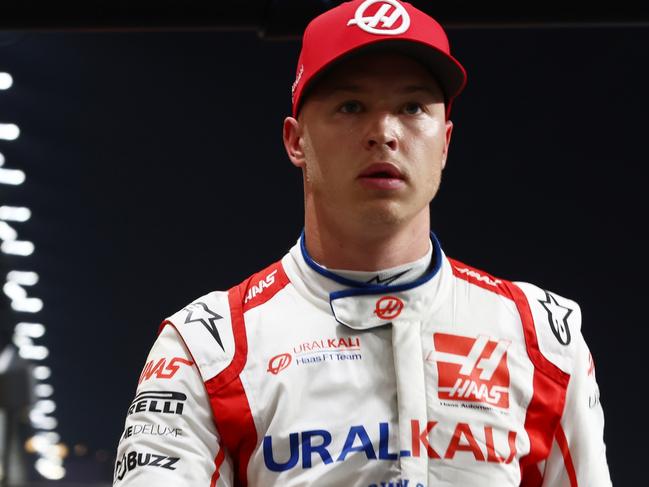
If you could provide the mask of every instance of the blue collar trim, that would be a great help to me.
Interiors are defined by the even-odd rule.
[[[344,297],[364,295],[370,295],[391,293],[395,293],[411,289],[426,283],[438,273],[442,264],[442,257],[441,246],[435,234],[431,231],[430,235],[433,248],[432,261],[428,271],[418,279],[409,283],[397,285],[393,285],[371,284],[346,278],[332,272],[316,263],[311,257],[306,249],[305,240],[305,231],[303,230],[300,237],[300,246],[303,257],[308,266],[316,272],[327,278],[350,288],[330,293],[330,300]]]

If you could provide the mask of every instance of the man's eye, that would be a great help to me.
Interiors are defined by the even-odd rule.
[[[356,101],[347,101],[340,106],[339,110],[343,113],[359,113],[362,109],[360,102]]]
[[[416,115],[424,111],[422,107],[421,104],[414,102],[410,102],[405,104],[403,109],[404,113],[411,115]]]

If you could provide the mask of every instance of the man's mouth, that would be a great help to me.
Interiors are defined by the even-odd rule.
[[[372,173],[362,176],[362,177],[377,178],[396,178],[400,179],[398,176],[390,172],[387,172],[382,171],[378,172]]]
[[[361,173],[359,177],[364,178],[386,178],[403,179],[403,175],[398,167],[393,164],[389,163],[385,163],[374,163],[369,166]]]
[[[405,179],[403,174],[399,168],[393,164],[385,162],[371,164],[361,172],[358,178],[363,185],[372,189],[389,190],[399,189],[405,185]]]

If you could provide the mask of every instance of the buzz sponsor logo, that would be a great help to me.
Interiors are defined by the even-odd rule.
[[[277,272],[277,268],[271,272],[263,279],[259,280],[256,284],[251,286],[246,294],[244,301],[244,305],[245,304],[252,299],[263,292],[266,289],[272,286],[275,282],[275,276]]]
[[[510,342],[505,340],[490,340],[488,336],[481,335],[476,338],[440,333],[435,333],[433,337],[434,349],[425,359],[429,362],[436,362],[438,373],[438,396],[441,401],[460,401],[472,403],[480,403],[490,406],[505,409],[509,408],[509,385],[510,381],[507,363],[507,352]]]
[[[188,398],[184,393],[173,391],[144,391],[137,394],[129,408],[127,415],[131,415],[135,413],[144,412],[149,412],[165,414],[183,415],[184,401]]]
[[[171,359],[164,358],[147,362],[140,376],[138,383],[139,384],[152,378],[165,379],[170,379],[176,374],[182,365],[192,366],[194,362],[180,357],[175,357]]]
[[[316,429],[290,433],[281,435],[281,439],[276,435],[265,436],[263,440],[263,455],[266,468],[275,472],[286,471],[297,467],[308,469],[319,463],[327,465],[342,462],[352,456],[363,455],[369,460],[381,460],[394,461],[401,457],[415,457],[426,456],[430,459],[442,461],[451,461],[460,457],[478,462],[501,464],[510,464],[517,455],[516,444],[516,432],[504,430],[490,425],[473,425],[463,422],[452,424],[440,424],[436,421],[428,421],[424,424],[417,420],[411,420],[411,449],[398,451],[390,442],[391,435],[390,430],[394,426],[387,422],[383,422],[369,429],[362,425],[351,426],[347,432],[337,435],[325,429]]]
[[[151,453],[142,453],[135,451],[130,451],[124,453],[121,459],[116,462],[114,476],[114,481],[121,481],[127,473],[141,467],[157,467],[169,470],[176,470],[175,464],[181,459],[178,457],[173,457]]]

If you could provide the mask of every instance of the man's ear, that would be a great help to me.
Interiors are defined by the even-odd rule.
[[[453,128],[453,124],[451,120],[446,120],[445,129],[445,145],[443,150],[442,159],[442,169],[444,169],[446,165],[451,138]]]
[[[304,156],[304,152],[301,145],[302,129],[298,120],[290,116],[285,118],[283,125],[283,141],[287,154],[293,165],[300,168],[305,168],[306,164]]]

